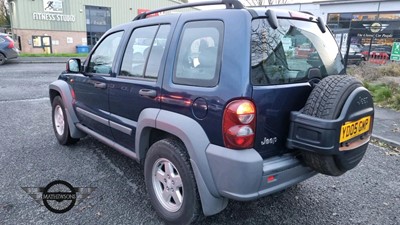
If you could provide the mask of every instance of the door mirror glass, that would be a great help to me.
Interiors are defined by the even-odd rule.
[[[67,69],[66,67],[67,72],[72,73],[70,72],[74,73],[78,73],[80,72],[81,64],[81,60],[76,58],[72,58],[71,60],[70,58],[67,64]]]

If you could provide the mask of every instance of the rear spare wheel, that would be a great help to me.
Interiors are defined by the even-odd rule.
[[[303,109],[299,112],[292,112],[292,118],[291,129],[288,140],[288,147],[301,149],[305,163],[310,167],[323,174],[334,176],[338,176],[355,167],[360,162],[364,155],[368,145],[370,136],[372,129],[373,111],[373,102],[370,94],[355,77],[344,75],[335,75],[327,77],[320,81],[311,93]]]

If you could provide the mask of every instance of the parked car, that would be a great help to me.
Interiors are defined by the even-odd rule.
[[[295,57],[300,58],[307,58],[315,51],[311,44],[309,43],[304,43],[295,48]]]
[[[332,176],[339,176],[356,167],[365,154],[371,136],[374,111],[372,97],[357,79],[347,75],[336,42],[321,18],[299,12],[261,8],[246,9],[238,0],[222,0],[221,1],[189,3],[148,12],[139,15],[131,22],[113,28],[106,32],[83,63],[78,58],[70,59],[64,72],[49,87],[53,127],[58,142],[63,145],[73,144],[88,134],[143,165],[145,181],[150,201],[157,214],[165,221],[172,224],[187,224],[195,221],[203,215],[208,216],[220,212],[227,206],[228,200],[249,201],[280,191],[320,173]],[[290,47],[285,48],[282,39],[286,43],[309,42],[321,61],[310,65],[306,59],[292,56]],[[149,15],[173,9],[202,6],[210,4],[223,4],[227,9],[208,10],[146,18]],[[133,60],[133,45],[144,38],[150,39],[152,43],[143,61]],[[157,39],[165,41],[154,44]]]
[[[0,33],[0,65],[2,65],[8,60],[18,58],[19,54],[19,50],[15,47],[14,41],[6,34],[2,33]]]
[[[388,45],[378,45],[374,46],[371,46],[370,52],[369,50],[369,46],[365,46],[362,50],[362,55],[367,58],[369,54],[369,57],[373,56],[377,56],[381,58],[385,58],[389,59],[391,55],[392,47]]]
[[[341,53],[345,60],[347,60],[347,65],[355,64],[356,65],[360,65],[361,62],[366,61],[366,60],[365,56],[361,53],[361,48],[356,45],[352,44],[351,44],[349,48],[348,54],[346,58],[346,50],[347,50],[346,46],[342,46],[341,49]]]

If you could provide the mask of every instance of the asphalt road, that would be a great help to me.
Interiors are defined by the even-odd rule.
[[[51,109],[48,97],[48,84],[57,78],[58,73],[64,69],[64,64],[8,64],[0,67],[0,215],[0,224],[162,224],[150,204],[144,184],[142,167],[133,161],[90,137],[86,137],[72,147],[59,146],[54,136],[51,123]],[[241,202],[231,201],[222,213],[203,219],[202,224],[370,224],[389,225],[400,224],[400,157],[388,154],[389,150],[370,145],[366,156],[357,168],[340,177],[332,177],[318,175],[286,191],[251,202]],[[57,179],[65,180],[77,187],[94,187],[98,188],[88,198],[65,214],[57,214],[50,212],[44,207],[35,202],[21,187],[43,187]]]

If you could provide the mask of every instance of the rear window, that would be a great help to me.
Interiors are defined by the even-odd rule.
[[[251,42],[251,80],[253,85],[288,84],[293,83],[304,82],[316,77],[322,78],[330,75],[343,73],[344,69],[343,63],[336,42],[329,31],[322,33],[319,29],[316,23],[296,20],[280,19],[278,29],[272,29],[269,25],[266,19],[256,19],[252,21]]]

